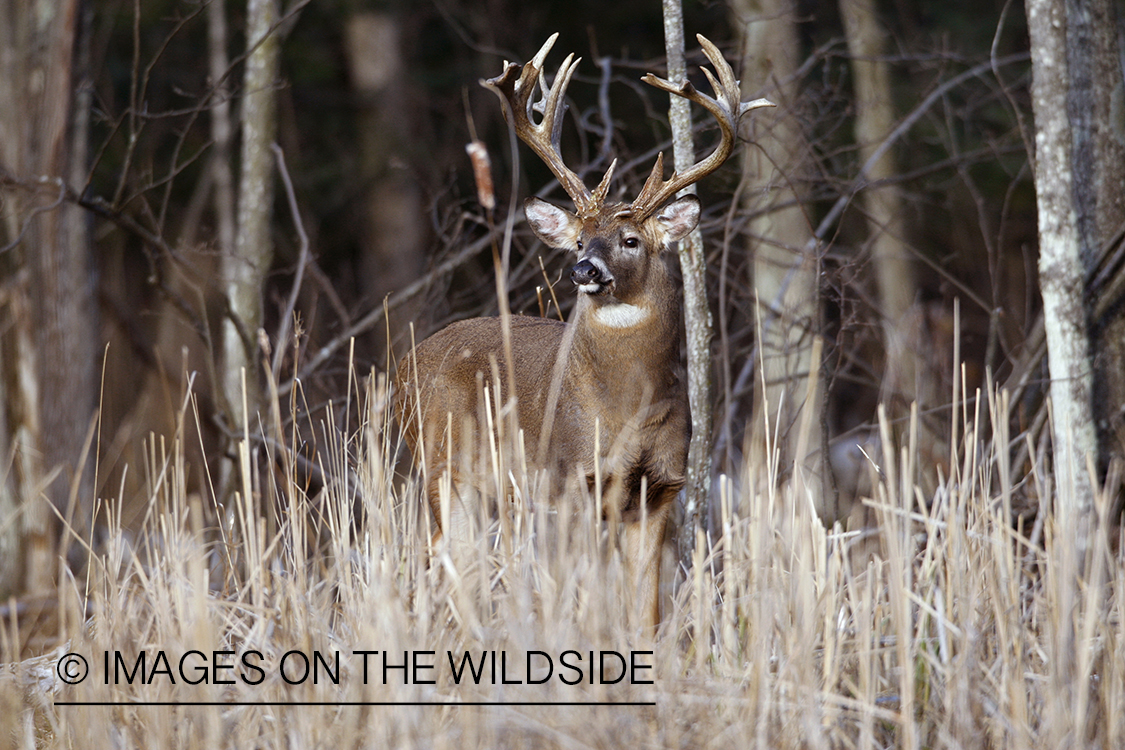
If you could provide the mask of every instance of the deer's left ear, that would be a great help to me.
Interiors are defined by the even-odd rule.
[[[652,218],[658,230],[663,236],[663,244],[680,240],[695,228],[700,218],[701,206],[697,197],[693,195],[688,195],[666,205]]]

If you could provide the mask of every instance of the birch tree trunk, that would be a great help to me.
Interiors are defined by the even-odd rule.
[[[706,519],[711,478],[711,445],[713,418],[711,348],[713,329],[706,287],[706,262],[701,231],[698,227],[679,243],[679,260],[683,276],[685,321],[688,353],[688,378],[692,431],[686,475],[684,518],[679,528],[678,546],[681,559],[689,559],[701,519]],[[669,81],[678,83],[686,79],[683,22],[681,0],[663,0],[664,27]],[[671,96],[669,116],[673,137],[674,164],[676,172],[685,173],[695,162],[690,106],[687,100],[678,96]],[[695,192],[695,186],[681,190],[680,195]]]
[[[1068,15],[1065,0],[1026,0],[1032,62],[1032,103],[1035,121],[1035,173],[1039,234],[1039,279],[1048,351],[1054,468],[1054,563],[1044,583],[1060,613],[1071,613],[1076,605],[1081,583],[1087,572],[1087,554],[1094,517],[1093,490],[1085,461],[1097,451],[1093,407],[1093,379],[1087,325],[1086,265],[1091,257],[1090,248],[1082,248],[1078,202],[1090,194],[1091,172],[1075,172],[1075,164],[1081,164],[1082,128],[1074,132],[1068,105],[1075,79],[1067,57]],[[1071,706],[1088,698],[1077,694],[1079,637],[1073,616],[1062,616],[1049,655],[1051,686],[1056,695],[1055,706]],[[1089,736],[1088,714],[1059,709],[1046,721],[1052,732],[1044,740],[1050,746],[1068,746]]]
[[[241,160],[238,201],[238,232],[233,256],[225,256],[225,288],[231,306],[230,317],[224,323],[224,391],[233,430],[254,429],[256,413],[260,407],[260,354],[256,337],[263,320],[263,288],[274,255],[269,228],[272,212],[274,161],[270,148],[275,133],[276,99],[280,43],[273,26],[278,20],[277,0],[249,0],[247,8],[247,38],[250,51],[245,68],[241,117],[242,131]],[[242,371],[245,371],[247,414],[243,410]]]
[[[1032,100],[1035,122],[1035,173],[1039,234],[1039,279],[1044,308],[1053,411],[1053,447],[1056,493],[1055,510],[1081,537],[1075,540],[1079,548],[1085,548],[1084,521],[1092,508],[1092,489],[1086,468],[1086,456],[1095,454],[1096,446],[1092,408],[1092,374],[1085,307],[1085,272],[1080,246],[1075,203],[1075,176],[1072,169],[1072,143],[1066,96],[1070,88],[1066,42],[1066,14],[1063,0],[1026,0],[1033,70]]]

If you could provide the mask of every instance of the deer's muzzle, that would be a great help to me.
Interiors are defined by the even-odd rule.
[[[589,294],[599,294],[607,290],[614,280],[612,276],[602,263],[590,258],[583,258],[572,268],[571,275],[572,282],[583,292]]]

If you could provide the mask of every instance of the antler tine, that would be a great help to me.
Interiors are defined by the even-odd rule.
[[[570,53],[562,63],[551,86],[546,85],[543,68],[547,55],[558,36],[555,32],[544,44],[534,57],[520,69],[516,64],[506,62],[501,76],[480,82],[507,103],[506,116],[510,115],[517,134],[549,168],[574,202],[578,215],[584,218],[597,214],[606,196],[614,165],[610,166],[597,189],[592,194],[578,175],[566,166],[561,156],[560,146],[563,117],[566,107],[564,95],[580,59]],[[536,125],[532,120],[531,109],[541,109],[543,119]],[[542,99],[532,104],[532,94],[537,85],[542,93]]]
[[[738,121],[742,115],[754,108],[776,106],[764,98],[741,103],[741,91],[732,69],[716,46],[702,35],[696,35],[702,50],[715,69],[718,78],[705,68],[701,68],[716,96],[709,96],[699,91],[688,81],[678,86],[649,72],[641,80],[655,87],[698,104],[712,114],[718,122],[721,132],[720,143],[709,157],[699,162],[682,174],[674,172],[668,180],[663,180],[663,160],[660,154],[642,190],[632,205],[634,215],[644,219],[682,189],[698,181],[719,167],[729,156],[734,146]]]

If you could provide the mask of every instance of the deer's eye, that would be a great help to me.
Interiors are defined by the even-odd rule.
[[[631,249],[634,249],[638,247],[640,243],[638,238],[630,236],[625,238],[623,242],[624,247]]]
[[[583,242],[580,240],[576,241],[577,251],[581,252],[583,248]]]

